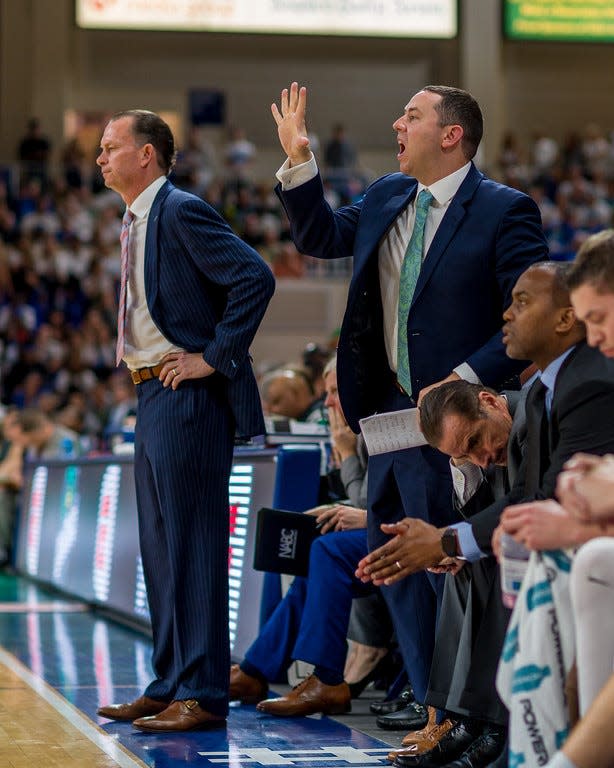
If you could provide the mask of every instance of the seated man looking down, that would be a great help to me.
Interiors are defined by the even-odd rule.
[[[434,748],[456,722],[474,720],[466,726],[476,731],[482,729],[481,738],[475,742],[472,753],[479,751],[481,759],[489,761],[499,753],[505,740],[507,713],[496,692],[495,683],[496,671],[510,612],[502,605],[498,567],[492,555],[472,563],[451,556],[436,566],[436,570],[446,573],[441,617],[438,626],[432,667],[426,701],[430,708],[431,726],[412,738],[406,737],[407,748],[391,752],[388,759],[403,765],[403,758],[412,759],[421,752]],[[422,430],[429,444],[449,455],[457,509],[465,520],[505,494],[515,479],[522,456],[525,436],[524,401],[527,391],[499,394],[490,388],[464,381],[447,382],[428,392],[422,400],[420,413]],[[448,712],[448,718],[438,725],[433,716],[435,708]]]

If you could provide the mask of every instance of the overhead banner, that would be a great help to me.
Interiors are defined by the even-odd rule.
[[[504,0],[504,32],[509,39],[596,42],[610,42],[614,40],[614,2],[610,0]]]
[[[204,31],[262,33],[425,38],[454,38],[457,33],[457,0],[76,0],[76,19],[79,26],[85,28],[114,29]]]

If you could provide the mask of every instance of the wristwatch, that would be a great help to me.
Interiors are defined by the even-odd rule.
[[[446,556],[455,558],[459,556],[458,537],[458,531],[454,528],[449,528],[444,531],[441,540],[441,547]]]

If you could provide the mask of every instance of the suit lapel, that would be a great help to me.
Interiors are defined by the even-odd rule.
[[[466,215],[466,208],[484,176],[472,165],[467,176],[463,181],[458,191],[451,201],[432,242],[430,246],[420,272],[413,298],[412,306],[416,303],[461,223]],[[462,254],[461,250],[457,249],[457,254]]]
[[[159,236],[158,232],[160,216],[163,202],[173,188],[172,184],[167,181],[160,189],[155,198],[148,216],[145,246],[144,271],[145,289],[147,301],[150,312],[156,301],[159,285],[159,263],[158,256]]]
[[[508,440],[507,459],[507,471],[510,487],[514,485],[523,456],[526,442],[526,414],[525,409],[526,405],[527,389],[519,391],[505,391],[508,402],[508,407],[513,419]]]

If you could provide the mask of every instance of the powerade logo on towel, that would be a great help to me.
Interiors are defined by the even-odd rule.
[[[517,624],[515,627],[509,630],[506,636],[502,653],[502,660],[507,663],[510,662],[517,653],[519,648],[519,627]]]
[[[528,610],[532,611],[536,608],[542,605],[548,604],[553,602],[551,587],[548,581],[536,583],[533,587],[528,589],[526,597]]]
[[[294,529],[282,528],[280,532],[280,538],[278,552],[278,557],[285,559],[294,559],[296,555],[296,550],[298,538],[298,530]]]
[[[526,759],[524,753],[515,753],[510,750],[509,757],[508,768],[518,768],[522,766],[526,765]]]
[[[512,686],[512,693],[528,692],[539,688],[544,679],[551,676],[551,670],[549,666],[540,667],[534,664],[530,664],[519,668],[514,674]]]

